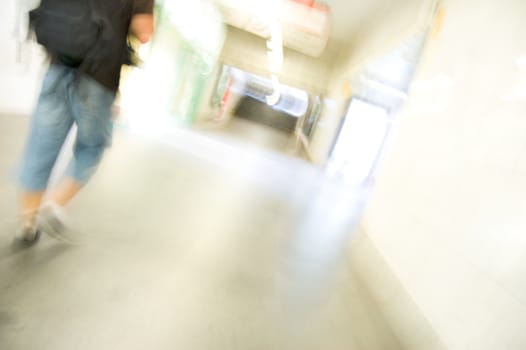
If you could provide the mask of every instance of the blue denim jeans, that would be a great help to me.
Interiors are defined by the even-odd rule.
[[[105,149],[111,142],[113,125],[111,109],[115,98],[115,92],[110,91],[89,77],[71,68],[59,65],[51,65],[45,76],[37,105],[32,117],[29,137],[21,166],[20,182],[23,189],[27,191],[42,191],[46,189],[51,172],[55,164],[61,149],[72,126],[76,123],[77,133],[73,153],[73,158],[68,167],[67,176],[83,184],[93,175],[101,159]]]

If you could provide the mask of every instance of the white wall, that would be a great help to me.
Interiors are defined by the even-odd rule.
[[[391,51],[397,49],[400,44],[417,33],[427,28],[433,16],[438,0],[406,0],[386,2],[376,7],[374,13],[366,17],[367,21],[358,31],[349,34],[347,49],[342,52],[332,73],[332,79],[348,81],[355,79],[357,74],[361,73],[371,61],[379,58]]]
[[[332,63],[330,74],[327,84],[326,96],[330,99],[329,104],[322,114],[311,144],[311,152],[316,163],[321,164],[325,163],[344,114],[347,100],[352,94],[355,88],[352,84],[372,60],[377,59],[395,49],[405,41],[428,26],[436,7],[436,0],[409,0],[402,2],[378,2],[374,5],[369,3],[363,9],[375,10],[373,13],[363,12],[363,18],[359,19],[365,22],[359,29],[349,35],[341,50]],[[353,19],[358,18],[354,13]]]
[[[280,82],[288,85],[315,93],[321,93],[326,91],[330,78],[333,60],[330,56],[324,55],[320,58],[313,58],[299,53],[289,49],[285,49],[283,66],[279,74]],[[268,68],[268,62],[266,40],[254,35],[229,26],[221,58],[224,63],[262,76],[270,78],[270,72]]]
[[[363,228],[404,288],[448,349],[461,350],[526,349],[526,100],[509,102],[500,98],[513,88],[520,76],[513,59],[526,54],[526,2],[522,0],[493,1],[489,0],[452,1],[445,1],[446,13],[443,31],[429,43],[407,105],[398,122],[396,140],[382,170],[363,223]],[[421,349],[430,348],[423,343]]]
[[[29,114],[34,106],[35,100],[40,87],[40,82],[44,68],[44,58],[42,52],[36,45],[29,43],[22,45],[20,51],[17,45],[18,39],[25,36],[23,32],[26,28],[27,9],[32,7],[33,0],[4,0],[0,14],[0,65],[0,113],[17,114]]]

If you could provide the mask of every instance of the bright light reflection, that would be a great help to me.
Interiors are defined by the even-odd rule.
[[[280,88],[280,84],[278,79],[276,75],[273,75],[272,78],[273,93],[265,98],[268,105],[275,105],[278,103],[281,96]]]
[[[353,98],[331,156],[328,167],[329,172],[341,175],[345,181],[353,184],[357,184],[366,180],[372,171],[385,137],[388,123],[388,115],[386,110],[363,101]]]

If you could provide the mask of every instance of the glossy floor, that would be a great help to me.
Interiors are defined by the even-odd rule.
[[[19,249],[11,244],[14,223],[16,191],[13,175],[26,133],[27,117],[4,117],[0,118],[0,346],[3,350],[46,349],[267,349],[397,350],[400,346],[350,265],[347,253],[362,206],[364,189],[348,188],[327,179],[320,170],[304,162],[233,140],[181,130],[151,139],[121,131],[116,132],[114,144],[93,180],[70,205],[71,226],[82,242],[76,246],[60,244],[45,236],[34,248]]]

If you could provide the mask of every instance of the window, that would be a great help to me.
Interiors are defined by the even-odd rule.
[[[370,176],[373,170],[385,138],[387,134],[388,122],[388,114],[385,109],[359,99],[353,98],[350,103],[349,108],[342,124],[331,153],[328,165],[328,171],[339,175],[343,177],[345,181],[357,184],[362,182]]]

